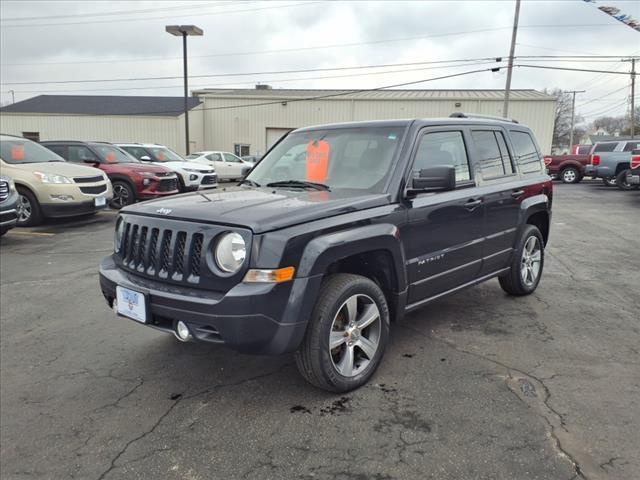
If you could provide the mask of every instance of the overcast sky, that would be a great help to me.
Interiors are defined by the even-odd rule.
[[[189,38],[189,60],[190,87],[252,88],[255,83],[267,83],[276,88],[371,88],[410,82],[491,67],[489,63],[475,64],[480,58],[508,56],[515,1],[235,1],[50,1],[0,1],[1,102],[11,102],[10,90],[14,90],[16,102],[43,93],[138,95],[182,95],[181,78],[97,83],[12,84],[8,82],[41,82],[182,76],[181,40],[163,31],[166,24],[196,24],[204,30],[204,36]],[[615,6],[640,21],[640,1],[602,1],[587,3],[581,0],[550,1],[522,0],[516,55],[613,55],[622,57],[640,54],[640,33],[598,10],[596,6]],[[514,70],[512,88],[554,88],[587,90],[577,97],[578,112],[591,119],[602,114],[623,114],[631,76],[606,74],[519,68]],[[412,85],[404,88],[446,89],[505,88],[505,70],[497,73],[483,72]],[[520,59],[515,63],[629,72],[630,64],[616,60]],[[245,72],[268,72],[471,59],[466,62],[336,71],[196,77]]]

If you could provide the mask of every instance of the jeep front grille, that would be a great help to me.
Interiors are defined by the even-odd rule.
[[[1,202],[7,199],[9,195],[9,183],[3,180],[0,180],[0,202]]]

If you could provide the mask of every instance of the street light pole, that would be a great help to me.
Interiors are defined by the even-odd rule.
[[[181,36],[183,41],[183,63],[184,85],[184,106],[185,128],[185,155],[189,155],[190,151],[189,124],[188,91],[188,83],[187,40],[187,36],[203,36],[203,30],[194,25],[173,25],[171,26],[166,26],[165,28],[167,32],[175,36]]]

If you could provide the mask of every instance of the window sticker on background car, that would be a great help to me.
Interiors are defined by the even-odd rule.
[[[158,160],[161,161],[165,160],[164,159],[164,153],[161,151],[157,151],[156,155]]]
[[[11,159],[15,161],[19,161],[24,160],[24,146],[22,145],[13,145],[11,149]]]
[[[106,161],[109,163],[114,163],[116,159],[115,158],[115,154],[112,152],[108,152],[105,157]]]
[[[329,143],[323,140],[317,141],[310,141],[307,147],[306,156],[306,180],[319,183],[323,183],[326,181],[330,149]]]

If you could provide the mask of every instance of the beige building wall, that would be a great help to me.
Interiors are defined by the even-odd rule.
[[[503,104],[502,100],[485,99],[479,100],[431,99],[411,100],[389,99],[335,99],[289,102],[275,98],[228,98],[211,96],[204,94],[199,97],[204,101],[204,150],[221,150],[233,152],[234,144],[249,144],[252,154],[264,153],[267,147],[267,129],[290,129],[320,124],[353,121],[389,119],[447,117],[454,111],[500,116]],[[544,154],[551,152],[555,106],[555,100],[511,100],[510,105],[510,116],[532,129]],[[273,103],[265,106],[233,108],[244,105],[253,105],[263,102]]]

